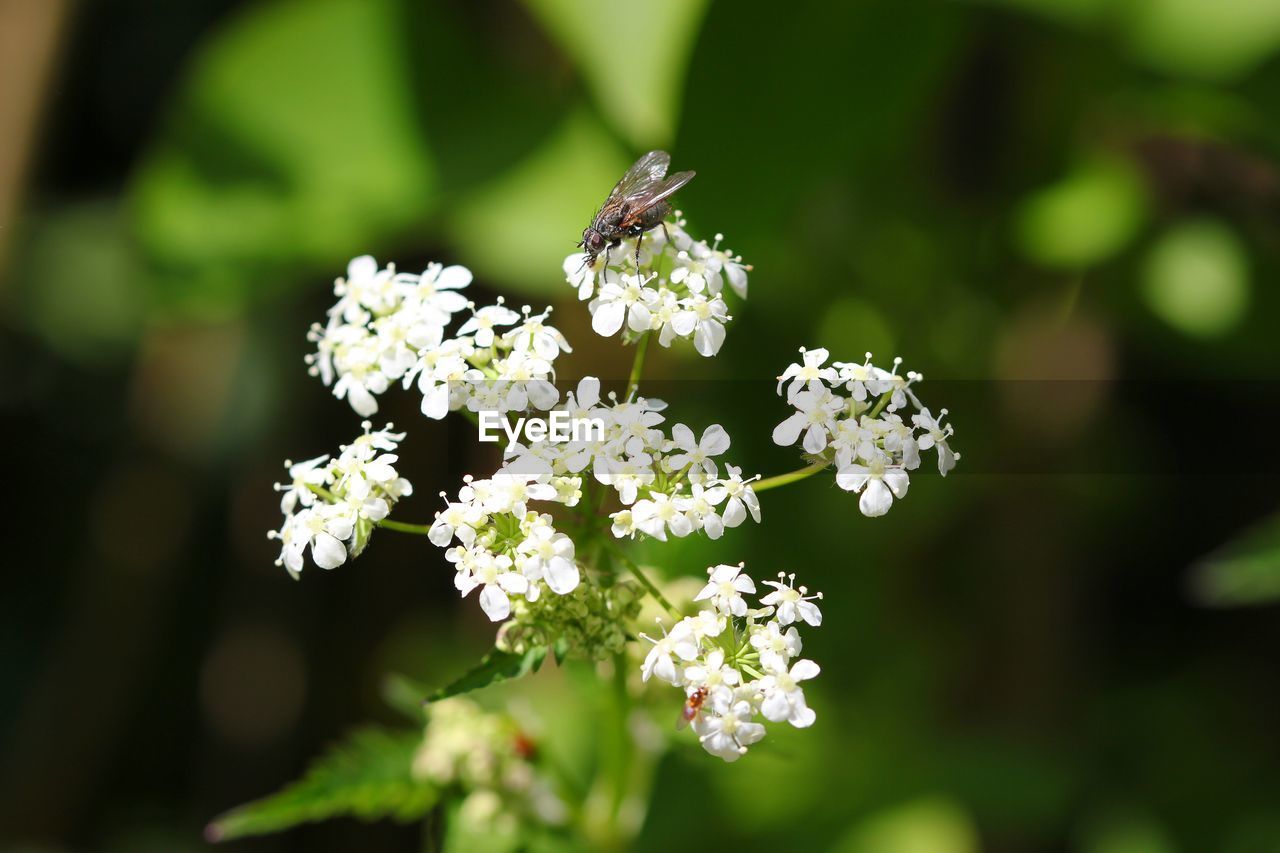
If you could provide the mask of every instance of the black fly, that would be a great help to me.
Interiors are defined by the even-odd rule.
[[[643,155],[624,175],[613,189],[588,228],[584,230],[580,245],[586,252],[585,265],[592,265],[600,253],[605,252],[607,266],[609,250],[618,245],[624,237],[636,236],[636,265],[638,270],[641,245],[644,233],[662,224],[671,211],[669,197],[695,177],[695,171],[682,171],[666,177],[671,157],[666,151],[656,150]]]

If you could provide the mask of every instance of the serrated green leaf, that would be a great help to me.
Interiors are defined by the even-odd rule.
[[[371,727],[356,731],[313,764],[302,779],[275,794],[232,810],[213,821],[205,831],[209,841],[222,841],[240,837],[276,832],[296,825],[342,816],[352,816],[363,820],[388,819],[406,822],[421,818],[437,803],[439,791],[412,776],[412,761],[423,736],[418,731],[395,731]]]
[[[538,670],[544,662],[548,652],[547,647],[534,647],[522,654],[514,654],[495,649],[485,656],[478,665],[459,678],[429,696],[426,701],[433,702],[472,691],[503,681],[520,677]]]

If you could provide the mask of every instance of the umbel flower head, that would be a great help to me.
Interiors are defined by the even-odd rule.
[[[620,401],[614,396],[601,400],[599,379],[585,376],[559,409],[574,418],[599,420],[604,430],[601,438],[556,444],[523,445],[515,442],[505,449],[506,468],[563,488],[579,488],[588,471],[595,481],[613,490],[623,507],[610,516],[615,538],[634,538],[642,535],[665,542],[669,535],[679,538],[701,531],[712,539],[719,539],[727,528],[737,527],[749,516],[759,523],[760,506],[751,484],[757,477],[743,478],[741,469],[719,460],[730,448],[731,438],[720,424],[709,425],[700,435],[683,423],[672,424],[669,435],[664,430],[666,402],[644,397]]]
[[[364,421],[364,434],[341,448],[337,459],[323,456],[297,463],[285,462],[291,481],[287,484],[276,484],[276,489],[282,493],[281,509],[285,517],[281,528],[267,534],[282,543],[278,561],[296,578],[303,568],[304,553],[309,548],[313,562],[323,569],[333,569],[360,553],[366,545],[376,523],[385,519],[399,499],[412,493],[410,482],[399,476],[394,467],[399,457],[394,453],[405,433],[393,433],[391,424],[382,430],[372,431],[370,422]]]
[[[422,396],[422,413],[434,419],[473,404],[475,396],[484,394],[483,407],[505,412],[549,407],[556,402],[553,361],[571,348],[562,334],[547,322],[550,308],[537,315],[526,305],[519,313],[506,306],[500,297],[494,305],[478,307],[459,293],[471,283],[472,273],[464,267],[430,264],[422,274],[399,273],[392,265],[381,269],[370,255],[351,260],[346,277],[336,279],[334,290],[339,300],[329,309],[327,324],[313,324],[308,337],[318,348],[307,360],[311,371],[362,416],[377,412],[377,396],[399,381],[406,389],[415,383]],[[469,315],[450,338],[446,329],[457,314]]]
[[[837,484],[843,489],[860,494],[859,507],[864,516],[873,517],[887,514],[895,498],[905,498],[909,484],[908,472],[919,467],[922,451],[936,451],[939,474],[947,475],[961,456],[950,449],[951,425],[942,423],[948,411],[943,408],[936,418],[921,404],[912,388],[924,379],[918,372],[897,373],[902,359],[895,359],[891,370],[872,365],[870,352],[862,363],[827,362],[827,349],[801,349],[802,361],[788,366],[778,380],[777,392],[796,410],[773,429],[773,440],[782,447],[800,443],[807,455],[817,463],[835,464]],[[906,420],[901,413],[910,405],[919,411]]]
[[[623,330],[632,337],[653,331],[661,345],[668,348],[678,337],[691,340],[698,354],[708,357],[716,355],[723,344],[730,318],[724,296],[726,282],[739,298],[746,299],[750,266],[743,264],[741,257],[719,248],[724,236],[717,234],[712,244],[693,239],[684,229],[685,223],[677,212],[676,219],[643,235],[638,267],[636,263],[635,237],[626,240],[588,265],[585,253],[570,254],[563,263],[567,281],[576,289],[580,300],[589,302],[593,330],[607,338]]]
[[[461,817],[476,826],[494,829],[512,829],[521,818],[530,817],[542,823],[555,824],[563,822],[566,816],[565,807],[531,759],[535,747],[530,738],[509,715],[489,712],[470,700],[455,697],[431,703],[422,743],[413,759],[412,772],[414,777],[439,789],[453,790],[462,796]]]
[[[640,635],[652,645],[640,669],[644,681],[655,677],[685,691],[685,718],[691,718],[700,743],[709,752],[731,763],[746,753],[749,746],[765,737],[766,729],[761,720],[804,728],[813,725],[817,714],[808,707],[801,683],[817,676],[821,670],[813,661],[799,658],[802,647],[798,623],[818,627],[823,619],[816,603],[822,593],[810,594],[805,587],[795,588],[795,575],[780,574],[777,581],[764,582],[775,589],[759,600],[760,607],[750,608],[746,598],[757,593],[756,585],[740,564],[709,567],[708,582],[694,600],[705,603],[699,614],[681,619],[659,636]]]

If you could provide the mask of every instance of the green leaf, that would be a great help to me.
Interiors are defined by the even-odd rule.
[[[410,721],[420,723],[425,721],[423,699],[430,690],[420,682],[402,674],[392,673],[385,678],[382,685],[381,694],[387,704]]]
[[[526,675],[539,669],[547,656],[548,651],[546,647],[534,647],[522,654],[514,654],[495,649],[483,658],[478,665],[453,682],[430,695],[426,701],[433,702],[488,686],[492,684]]]
[[[562,665],[568,654],[569,650],[569,643],[568,638],[564,636],[559,636],[553,646],[554,658],[558,666]]]
[[[216,315],[234,312],[250,297],[296,273],[315,270],[337,275],[350,257],[386,245],[388,239],[421,223],[435,204],[436,175],[427,147],[409,74],[402,5],[394,0],[278,0],[252,5],[198,54],[179,90],[170,118],[137,170],[130,194],[140,246],[168,276],[156,296],[172,309]]]
[[[276,832],[296,825],[342,816],[352,816],[363,820],[390,819],[406,822],[422,818],[438,801],[438,790],[412,777],[412,761],[422,737],[420,732],[366,728],[358,730],[314,763],[303,778],[276,794],[234,809],[213,821],[206,830],[208,840],[217,841]]]
[[[582,110],[568,116],[555,133],[527,157],[491,181],[466,194],[446,224],[464,263],[482,276],[502,281],[505,289],[518,289],[530,294],[569,294],[562,270],[563,258],[576,250],[574,245],[609,189],[626,168],[630,157],[593,116]]]
[[[637,148],[665,144],[674,137],[687,68],[707,4],[706,0],[648,0],[642,6],[625,0],[525,0],[527,6],[576,64],[592,90],[601,111]]]
[[[1242,606],[1266,604],[1280,600],[1280,516],[1276,516],[1205,558],[1196,566],[1193,581],[1197,596],[1203,603],[1214,606]]]

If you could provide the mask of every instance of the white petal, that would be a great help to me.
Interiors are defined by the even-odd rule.
[[[696,449],[698,445],[693,431],[686,425],[682,423],[677,423],[672,428],[671,435],[673,440],[677,446],[687,451],[691,451]]]
[[[895,468],[886,470],[884,476],[884,481],[896,497],[900,498],[904,497],[907,492],[909,483],[909,478],[906,472],[900,469]]]
[[[496,584],[487,584],[480,594],[480,603],[483,610],[490,620],[496,622],[506,619],[510,613],[510,602],[506,593]]]
[[[356,281],[361,279],[372,278],[378,272],[378,267],[375,259],[369,255],[362,255],[351,260],[348,265],[347,272],[347,277],[349,281]]]
[[[781,722],[787,720],[791,715],[791,707],[786,694],[779,690],[773,690],[765,696],[760,709],[763,716],[767,719],[774,722]]]
[[[448,290],[466,288],[472,281],[473,277],[471,271],[465,267],[457,265],[452,265],[443,269],[438,276],[436,282],[436,288]]]
[[[859,506],[862,513],[868,517],[877,517],[885,515],[892,505],[892,494],[880,479],[874,479],[869,481],[860,499]]]
[[[856,465],[848,465],[837,471],[836,482],[839,487],[847,491],[858,492],[865,486],[869,479],[869,472],[864,466]]]
[[[700,447],[706,455],[720,455],[729,449],[731,442],[729,435],[720,424],[713,424],[707,428],[702,437]]]
[[[580,577],[579,571],[575,563],[561,557],[553,557],[546,569],[546,580],[549,587],[558,594],[563,595],[573,591],[579,583]]]
[[[625,305],[619,301],[601,302],[592,317],[592,328],[599,335],[609,337],[617,333],[621,328],[625,315]]]
[[[806,421],[806,416],[801,412],[796,412],[775,427],[772,436],[774,443],[781,446],[789,446],[795,444]]]
[[[706,321],[699,324],[694,339],[695,348],[703,357],[711,357],[717,354],[722,346],[726,336],[725,327],[716,321]]]
[[[803,447],[806,452],[813,454],[819,453],[826,448],[828,435],[827,430],[824,426],[817,424],[811,424],[804,435]]]
[[[317,566],[324,569],[332,569],[344,563],[347,557],[345,546],[336,538],[326,533],[318,533],[312,541],[312,557]]]
[[[816,663],[808,659],[803,659],[796,662],[792,667],[789,674],[794,680],[799,681],[811,679],[820,674],[820,668]]]

